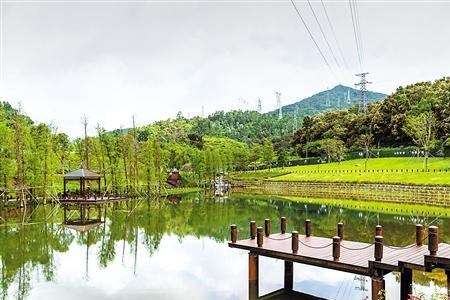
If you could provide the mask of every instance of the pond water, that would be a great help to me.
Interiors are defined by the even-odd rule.
[[[1,299],[233,299],[247,299],[247,252],[227,247],[230,223],[238,224],[240,238],[248,235],[248,222],[254,218],[261,225],[266,217],[272,219],[274,229],[278,228],[279,216],[285,216],[288,220],[288,229],[303,232],[303,222],[307,217],[313,221],[313,235],[328,237],[335,235],[337,221],[345,222],[345,237],[352,240],[372,242],[375,225],[379,223],[384,227],[386,244],[403,246],[414,242],[414,232],[417,219],[425,225],[433,224],[442,227],[443,238],[450,240],[450,219],[419,214],[413,215],[390,214],[309,203],[309,199],[290,200],[270,197],[246,195],[233,195],[227,199],[217,199],[206,197],[202,194],[190,194],[178,199],[138,200],[110,205],[106,208],[106,221],[84,233],[61,225],[63,216],[61,209],[51,206],[40,206],[29,210],[23,215],[16,211],[2,212],[0,228]],[[330,299],[359,300],[370,294],[370,278],[330,270],[295,264],[294,289]],[[282,287],[283,281],[283,261],[260,257],[260,293],[264,294]],[[445,292],[445,274],[437,272],[432,274],[414,273],[414,290],[426,293]],[[398,277],[393,273],[386,277],[388,299],[399,299]],[[24,219],[29,225],[17,225]]]

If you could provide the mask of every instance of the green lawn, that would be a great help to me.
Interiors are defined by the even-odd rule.
[[[335,181],[346,182],[398,183],[403,184],[438,185],[450,185],[450,172],[440,172],[437,170],[444,170],[450,167],[450,159],[436,158],[430,158],[429,163],[429,172],[417,172],[416,169],[423,169],[423,159],[411,158],[373,158],[368,160],[367,169],[365,173],[364,159],[351,160],[339,163],[322,164],[318,165],[300,166],[273,169],[269,172],[265,170],[254,172],[246,172],[234,175],[233,179],[254,180],[287,181],[316,181],[331,182]],[[348,172],[336,172],[346,170]],[[334,172],[323,172],[328,170]]]
[[[179,195],[197,192],[204,190],[202,188],[194,187],[183,187],[181,188],[169,188],[165,190],[162,191],[162,194],[173,195]]]

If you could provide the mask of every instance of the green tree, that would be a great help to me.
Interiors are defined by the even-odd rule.
[[[419,149],[423,149],[424,153],[424,162],[425,170],[429,169],[428,168],[428,161],[429,153],[430,149],[435,141],[436,122],[436,118],[432,112],[426,112],[420,114],[416,116],[408,116],[406,119],[406,123],[403,129],[413,140]]]
[[[268,138],[264,139],[262,150],[262,157],[265,163],[269,164],[269,167],[275,158],[276,160],[276,156],[273,144]]]

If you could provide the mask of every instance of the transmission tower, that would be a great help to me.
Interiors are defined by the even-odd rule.
[[[204,117],[205,116],[205,112],[204,107],[202,104],[201,111],[201,117]]]
[[[341,100],[340,96],[338,96],[336,102],[337,100],[337,105],[336,105],[339,109],[341,104]]]
[[[277,107],[279,111],[279,119],[283,118],[282,117],[282,112],[281,97],[282,94],[280,92],[276,91],[275,94],[276,94],[277,102]]]
[[[331,106],[330,99],[329,90],[327,87],[326,102],[326,106],[329,107]]]
[[[84,128],[84,150],[82,162],[82,166],[89,169],[89,144],[87,133],[88,119],[86,115],[84,114],[81,119],[81,122]]]
[[[260,113],[262,113],[262,102],[261,98],[258,98],[257,103],[257,111]]]
[[[351,104],[351,99],[350,90],[349,88],[347,92],[347,96],[346,100],[347,104]]]
[[[293,133],[295,133],[297,131],[298,127],[298,107],[296,107],[294,114],[294,118],[293,122],[294,120]]]
[[[238,101],[240,104],[240,106],[243,111],[247,110],[248,102],[248,101],[242,98],[239,98]]]
[[[359,112],[360,113],[367,113],[367,91],[366,84],[370,84],[372,83],[366,80],[366,75],[370,74],[367,72],[365,72],[363,73],[356,74],[356,76],[360,77],[360,82],[356,83],[355,86],[359,87],[360,93]]]

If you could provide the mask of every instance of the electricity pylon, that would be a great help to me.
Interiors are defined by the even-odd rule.
[[[366,75],[370,74],[367,72],[363,72],[365,73],[361,73],[354,75],[360,77],[360,82],[356,83],[354,86],[359,87],[360,93],[359,109],[359,113],[367,113],[367,91],[366,84],[370,84],[372,83],[366,80]]]
[[[279,110],[279,119],[282,119],[282,111],[281,100],[281,96],[282,94],[280,92],[276,91],[275,94],[276,94],[277,102],[277,107]]]

